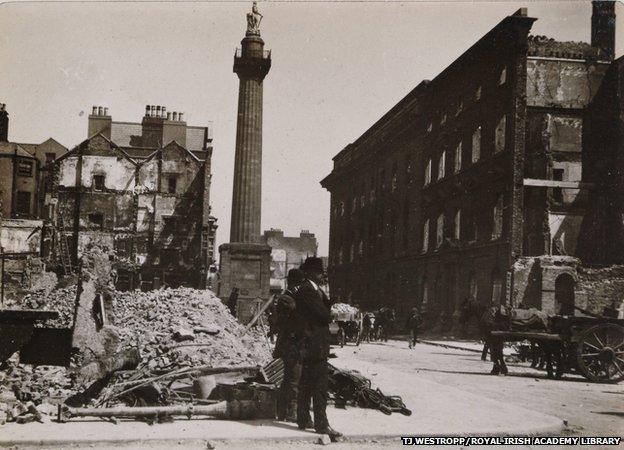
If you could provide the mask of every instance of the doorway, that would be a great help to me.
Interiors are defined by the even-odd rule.
[[[575,296],[574,291],[575,279],[569,274],[562,274],[555,279],[555,303],[558,314],[563,315],[574,315]]]

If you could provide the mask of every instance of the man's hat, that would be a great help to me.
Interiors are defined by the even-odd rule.
[[[297,284],[301,283],[305,281],[305,276],[302,270],[298,269],[290,269],[288,272],[287,277],[287,281],[289,285],[293,284]]]
[[[303,264],[301,266],[301,270],[306,271],[315,271],[320,273],[324,272],[322,259],[317,257],[307,257]]]

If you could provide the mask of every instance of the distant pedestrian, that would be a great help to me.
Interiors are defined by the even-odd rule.
[[[417,307],[414,307],[411,312],[408,318],[407,323],[407,329],[410,331],[409,346],[410,349],[414,348],[418,337],[419,330],[422,324],[422,316],[420,312]]]
[[[358,345],[363,341],[370,342],[370,336],[372,328],[372,322],[370,314],[366,313],[362,320],[362,328],[360,332],[358,337],[357,344]]]
[[[239,295],[239,291],[238,287],[234,287],[228,299],[227,305],[231,314],[235,317],[237,317],[237,304]]]

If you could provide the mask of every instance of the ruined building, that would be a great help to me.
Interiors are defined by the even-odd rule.
[[[402,312],[421,303],[431,319],[443,328],[451,325],[462,300],[472,296],[485,303],[522,303],[551,312],[571,313],[590,294],[582,292],[579,274],[583,267],[623,263],[624,171],[622,147],[621,90],[622,60],[614,61],[615,2],[593,2],[591,43],[563,42],[529,34],[534,21],[524,8],[505,18],[431,81],[423,81],[360,137],[335,156],[333,172],[320,183],[331,192],[329,276],[333,295],[370,309],[389,304]]]
[[[271,247],[271,263],[270,267],[271,273],[270,284],[272,293],[278,293],[286,288],[286,282],[288,271],[300,267],[307,257],[317,255],[318,247],[317,239],[314,234],[307,230],[302,230],[298,236],[285,236],[283,230],[271,228],[270,230],[265,230],[261,238],[261,242]]]
[[[3,252],[5,274],[7,278],[22,279],[27,269],[29,258],[39,258],[41,251],[41,231],[44,223],[39,219],[43,208],[43,197],[40,189],[45,173],[42,168],[68,150],[51,137],[40,144],[9,142],[9,114],[5,104],[0,104],[0,246]]]
[[[167,112],[165,107],[148,105],[141,123],[113,121],[106,108],[94,106],[88,122],[88,138],[46,167],[45,190],[46,217],[53,226],[48,234],[49,252],[57,255],[64,269],[76,263],[79,256],[92,242],[115,250],[116,257],[117,285],[118,289],[157,288],[163,285],[204,287],[209,266],[213,263],[216,219],[210,215],[210,195],[212,142],[211,127],[188,126],[183,118],[183,113]]]

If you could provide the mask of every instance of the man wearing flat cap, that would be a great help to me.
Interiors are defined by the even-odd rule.
[[[302,365],[299,387],[297,415],[297,421],[299,429],[314,428],[317,433],[328,435],[333,442],[343,435],[330,427],[326,413],[328,390],[328,360],[330,344],[330,333],[329,329],[331,301],[319,286],[324,273],[322,260],[317,257],[308,257],[300,267],[306,277],[306,281],[300,285],[295,295],[297,324],[299,329],[300,350]],[[314,421],[310,418],[310,401],[313,405]]]

